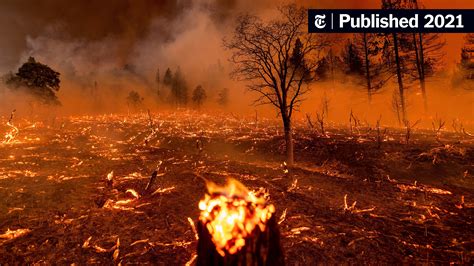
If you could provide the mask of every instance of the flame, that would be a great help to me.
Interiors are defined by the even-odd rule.
[[[19,132],[19,129],[13,125],[9,120],[7,123],[7,124],[11,129],[10,131],[6,133],[4,139],[3,143],[9,143],[15,139]]]
[[[275,211],[274,205],[267,204],[265,197],[256,195],[239,182],[234,179],[228,179],[224,187],[211,182],[207,183],[208,193],[199,203],[199,208],[201,211],[199,219],[205,225],[212,237],[212,240],[216,247],[220,255],[225,256],[226,252],[230,254],[236,254],[246,243],[246,239],[258,228],[263,232],[267,222],[272,216]]]

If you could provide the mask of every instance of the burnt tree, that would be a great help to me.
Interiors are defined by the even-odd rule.
[[[352,40],[349,40],[346,45],[342,55],[342,62],[345,69],[344,74],[352,75],[361,80],[359,86],[366,88],[369,104],[371,103],[373,94],[380,90],[392,76],[390,73],[389,68],[380,60],[383,47],[384,36],[380,34],[361,33],[359,34],[354,34]]]
[[[265,21],[256,16],[246,15],[239,17],[232,38],[224,41],[224,46],[232,52],[231,61],[234,65],[232,76],[247,83],[247,88],[251,91],[257,92],[260,97],[256,99],[255,104],[272,104],[280,114],[284,128],[285,136],[287,162],[290,166],[294,163],[293,136],[291,118],[294,111],[302,101],[302,96],[309,91],[309,83],[314,80],[314,73],[318,66],[320,53],[327,45],[327,41],[319,38],[314,34],[307,34],[307,10],[293,4],[279,7],[279,16],[273,20]]]
[[[280,242],[280,234],[275,216],[268,221],[265,231],[262,231],[258,228],[253,232],[251,236],[246,239],[246,244],[240,251],[235,254],[226,253],[225,256],[221,256],[218,252],[215,245],[212,240],[212,236],[204,224],[200,220],[197,224],[196,229],[199,238],[197,246],[197,253],[198,255],[196,264],[197,266],[220,265],[243,265],[274,266],[285,265],[283,250]]]
[[[435,33],[423,33],[419,32],[417,33],[413,32],[411,38],[412,38],[411,45],[409,45],[409,49],[412,54],[411,59],[414,63],[415,69],[411,72],[413,80],[418,80],[423,98],[425,113],[428,109],[428,102],[426,88],[426,79],[434,75],[437,67],[441,62],[444,54],[443,54],[442,50],[446,43],[440,39],[440,35]],[[417,0],[401,0],[399,4],[399,8],[410,9],[419,9],[423,7],[419,4]]]
[[[398,90],[397,94],[399,98],[398,101],[401,114],[401,120],[406,122],[407,118],[406,104],[405,93],[405,89],[403,76],[405,72],[404,69],[406,59],[401,55],[400,43],[406,39],[399,36],[404,36],[403,34],[395,33],[395,32],[391,34],[391,40],[388,35],[386,36],[384,52],[387,57],[387,62],[389,66],[393,66],[394,72],[397,78]],[[398,9],[402,0],[382,0],[382,9]],[[395,61],[394,66],[391,62]]]

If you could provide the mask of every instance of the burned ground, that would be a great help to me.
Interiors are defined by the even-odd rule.
[[[374,131],[361,127],[351,134],[347,128],[330,127],[326,135],[315,133],[302,123],[296,126],[295,134],[297,166],[286,172],[284,165],[284,143],[278,121],[253,121],[231,116],[209,116],[190,113],[166,113],[153,115],[151,124],[148,115],[122,116],[72,117],[40,122],[21,120],[15,122],[20,131],[14,140],[0,146],[0,264],[28,264],[35,263],[80,264],[149,263],[163,265],[184,264],[194,258],[196,242],[188,217],[195,220],[199,214],[197,204],[207,190],[201,176],[221,183],[228,176],[236,178],[252,190],[267,189],[276,208],[287,265],[311,265],[317,263],[400,263],[407,262],[426,263],[472,263],[474,259],[474,176],[474,143],[472,137],[444,132],[438,141],[430,131],[416,131],[409,144],[403,144],[403,130],[389,129],[379,149]],[[145,189],[154,170],[158,175],[149,189]]]

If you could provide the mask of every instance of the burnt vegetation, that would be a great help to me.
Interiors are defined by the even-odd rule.
[[[474,139],[471,120],[454,119],[442,113],[430,116],[432,83],[443,71],[445,41],[439,34],[409,33],[378,34],[368,33],[334,36],[307,33],[307,9],[294,4],[279,6],[272,18],[248,14],[239,16],[223,41],[229,60],[230,70],[216,64],[215,76],[230,74],[234,82],[249,90],[256,106],[247,113],[231,113],[231,107],[243,108],[229,84],[194,76],[176,64],[151,70],[149,79],[137,74],[134,66],[126,64],[119,70],[136,79],[146,79],[144,88],[117,85],[106,99],[100,99],[102,84],[93,79],[84,82],[89,97],[99,106],[104,102],[124,107],[121,113],[57,116],[53,109],[40,112],[9,108],[0,122],[0,205],[0,265],[33,264],[87,264],[272,265],[363,264],[472,264],[474,260]],[[22,100],[55,108],[59,106],[60,73],[31,57],[14,73],[4,77],[8,91],[20,96]],[[468,33],[452,78],[453,92],[470,93],[474,79],[474,36]],[[336,84],[347,84],[361,96],[353,100],[368,106],[375,119],[355,109],[337,113],[342,103],[335,96]],[[381,9],[417,9],[425,7],[416,0],[381,0]],[[373,105],[386,92],[392,96],[383,106],[392,113],[383,116]],[[415,92],[420,96],[423,114],[412,113],[410,99]],[[258,105],[267,105],[272,112],[270,119]],[[311,90],[321,91],[321,98],[311,100]],[[303,114],[299,112],[306,100],[312,108]],[[214,19],[221,19],[222,14],[216,13]]]

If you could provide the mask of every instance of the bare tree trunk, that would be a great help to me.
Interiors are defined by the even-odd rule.
[[[424,105],[425,111],[426,112],[428,108],[427,98],[425,80],[425,74],[424,55],[423,40],[422,35],[421,33],[417,33],[419,34],[420,58],[420,67],[421,71],[420,80],[421,89],[424,101]]]
[[[397,33],[393,33],[394,48],[397,71],[397,77],[399,88],[400,106],[401,104],[402,117],[403,121],[407,121],[406,108],[404,94],[404,89],[402,75],[401,70],[401,66],[400,62],[399,53],[398,40]]]
[[[282,116],[284,127],[285,136],[286,152],[287,161],[286,162],[288,166],[293,166],[294,164],[294,152],[293,133],[291,123],[291,119],[286,115],[282,112]]]
[[[417,59],[418,68],[419,76],[420,86],[422,93],[424,104],[424,109],[426,113],[428,109],[428,107],[426,90],[425,77],[425,71],[424,58],[423,37],[421,32],[418,33],[419,43],[419,49],[418,51],[416,40],[416,35],[414,32],[413,35],[414,41]],[[419,9],[418,3],[417,0],[413,0],[414,6],[415,4],[415,9]]]
[[[417,69],[420,85],[421,90],[422,92],[424,104],[424,109],[426,113],[427,111],[427,102],[425,86],[424,70],[423,53],[422,45],[421,40],[422,42],[421,32],[420,35],[420,47],[418,47],[418,45],[416,33],[413,33],[413,43],[415,51],[415,61]]]
[[[365,60],[366,76],[367,84],[368,96],[368,100],[369,104],[371,104],[372,98],[371,78],[370,75],[370,65],[368,51],[367,37],[367,33],[363,33],[364,48]]]

